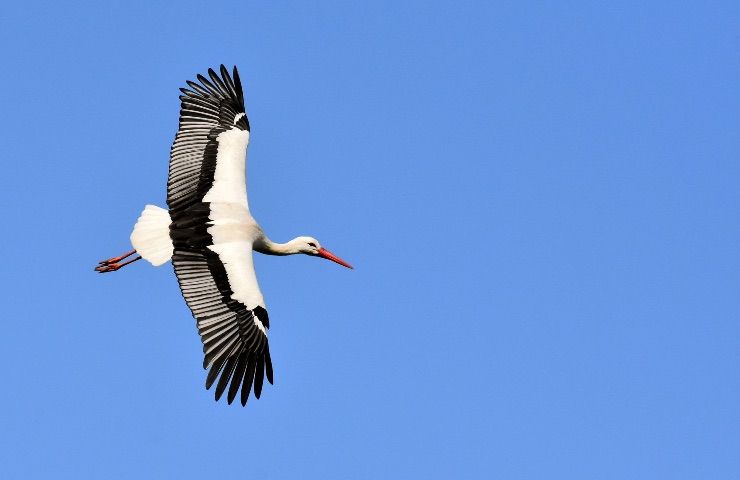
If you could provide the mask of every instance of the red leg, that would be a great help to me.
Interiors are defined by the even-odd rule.
[[[120,264],[115,262],[111,263],[100,264],[99,266],[94,269],[97,271],[100,273],[104,273],[113,272],[118,270],[123,267],[139,260],[143,257],[137,256],[136,258]],[[135,252],[130,252],[132,253],[120,258],[126,258],[126,256],[130,255]]]
[[[101,261],[98,263],[101,265],[106,265],[116,263],[136,253],[136,249],[126,253],[120,256]]]

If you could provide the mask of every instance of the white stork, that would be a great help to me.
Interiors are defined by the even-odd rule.
[[[264,375],[273,384],[273,371],[268,344],[269,318],[253,265],[252,251],[273,255],[304,254],[326,258],[346,267],[352,266],[323,248],[316,238],[301,236],[283,244],[273,242],[264,233],[250,213],[247,198],[245,168],[250,126],[246,115],[242,88],[237,69],[233,68],[233,79],[222,64],[219,75],[212,69],[208,70],[210,80],[201,75],[196,76],[199,82],[187,81],[188,88],[182,88],[179,128],[171,148],[167,189],[168,211],[150,204],[145,207],[130,236],[134,251],[100,262],[95,270],[101,273],[112,272],[143,258],[158,267],[171,259],[183,295],[196,321],[205,354],[203,366],[209,370],[206,380],[207,390],[218,380],[214,397],[218,401],[228,386],[227,400],[230,405],[241,387],[241,404],[245,406],[253,385],[255,398],[260,398]],[[136,253],[136,258],[121,262]]]

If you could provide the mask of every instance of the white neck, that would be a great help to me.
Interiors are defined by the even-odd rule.
[[[263,236],[256,240],[253,246],[254,250],[264,254],[285,256],[283,255],[289,255],[301,253],[298,247],[299,242],[297,238],[285,243],[275,243],[265,236]]]

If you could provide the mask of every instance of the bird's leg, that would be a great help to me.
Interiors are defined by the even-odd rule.
[[[136,249],[126,253],[120,256],[107,259],[99,262],[100,265],[105,265],[119,262],[124,259],[136,253]]]
[[[94,270],[100,273],[104,273],[116,271],[123,267],[141,259],[143,257],[139,256],[133,259],[123,263],[118,263],[119,261],[124,259],[137,252],[134,250],[121,256],[113,258],[99,262],[99,264]]]

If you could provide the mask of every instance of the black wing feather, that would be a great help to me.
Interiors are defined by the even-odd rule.
[[[268,345],[266,345],[265,348],[265,357],[266,375],[267,379],[270,384],[273,384],[273,368],[271,360],[271,358]]]
[[[229,389],[227,398],[228,404],[232,403],[242,383],[244,373],[247,366],[248,356],[243,349],[239,355],[238,361],[231,382]]]
[[[256,366],[256,358],[254,355],[250,355],[248,361],[248,367],[246,372],[244,376],[242,388],[241,393],[241,401],[242,407],[246,405],[253,382]]]
[[[222,368],[227,359],[225,355],[214,363],[209,372],[206,379],[206,389],[210,389],[213,383],[216,379]]]
[[[236,366],[236,363],[239,357],[235,355],[229,357],[220,378],[216,388],[215,395],[216,402],[218,401],[223,393],[229,381]]]
[[[254,387],[254,393],[256,398],[259,399],[261,395],[262,388],[264,375],[264,356],[257,357],[257,362],[255,374]]]

